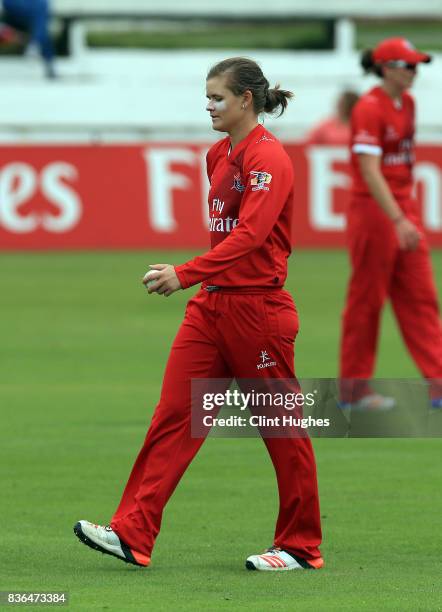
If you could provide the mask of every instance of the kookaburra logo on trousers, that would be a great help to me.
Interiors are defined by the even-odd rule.
[[[261,369],[269,367],[276,366],[277,365],[276,361],[271,360],[271,358],[266,350],[261,350],[260,357],[261,362],[256,365],[257,369]]]

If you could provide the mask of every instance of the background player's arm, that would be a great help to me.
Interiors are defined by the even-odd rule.
[[[391,220],[395,226],[399,242],[401,248],[407,250],[414,250],[417,246],[421,236],[419,231],[416,227],[404,214],[397,203],[381,171],[381,159],[380,155],[360,153],[358,159],[361,174],[371,194],[381,208]]]

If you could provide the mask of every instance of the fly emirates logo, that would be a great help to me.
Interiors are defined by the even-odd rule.
[[[212,203],[209,221],[209,228],[210,232],[229,232],[236,227],[239,222],[238,218],[229,217],[225,218],[221,216],[225,205],[224,201],[223,201],[218,198],[213,198]]]

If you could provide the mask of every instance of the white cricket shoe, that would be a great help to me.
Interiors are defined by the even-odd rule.
[[[247,558],[245,567],[249,570],[272,571],[285,571],[297,569],[320,569],[324,563],[322,558],[314,559],[308,561],[304,559],[277,548],[270,548],[260,555],[253,555]]]
[[[120,539],[110,526],[103,526],[95,524],[85,520],[81,520],[74,525],[74,532],[81,542],[94,549],[106,554],[109,554],[131,564],[144,567],[150,564],[150,557],[132,550]]]

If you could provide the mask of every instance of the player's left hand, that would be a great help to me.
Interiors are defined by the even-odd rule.
[[[167,297],[182,288],[177,276],[173,265],[167,264],[154,264],[149,266],[150,270],[144,275],[142,282],[146,287],[149,294],[156,293],[163,295]],[[150,273],[157,270],[157,274],[153,275]],[[151,281],[154,279],[153,284]]]

